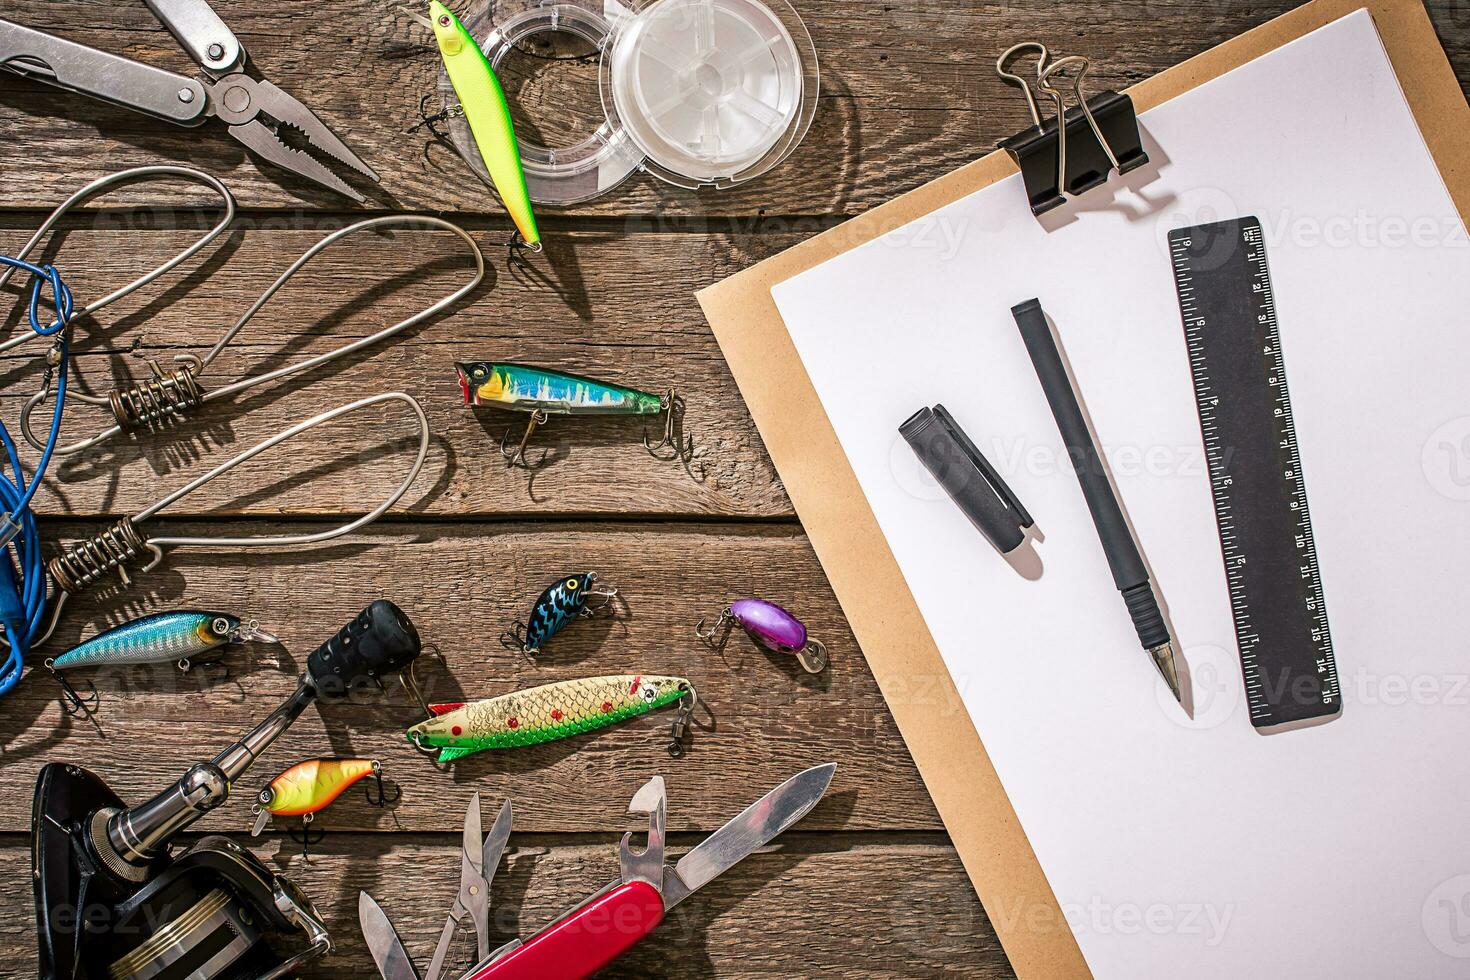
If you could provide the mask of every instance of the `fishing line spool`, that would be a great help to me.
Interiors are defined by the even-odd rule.
[[[599,60],[599,96],[604,117],[593,133],[571,147],[548,147],[517,136],[531,199],[538,204],[569,205],[604,196],[640,169],[680,188],[731,187],[763,175],[785,160],[806,137],[816,110],[819,82],[817,53],[803,22],[785,0],[499,0],[463,21],[498,73],[510,53],[541,33],[569,33],[593,45]],[[476,173],[490,182],[466,120],[452,111],[457,99],[447,73],[442,73],[438,89],[445,104],[450,142]]]

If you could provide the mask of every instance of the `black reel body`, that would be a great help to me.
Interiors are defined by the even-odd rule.
[[[177,783],[148,801],[129,807],[97,776],[77,766],[54,762],[40,770],[33,808],[32,833],[40,976],[44,980],[272,980],[292,976],[300,965],[331,950],[328,932],[312,905],[292,882],[273,873],[248,851],[223,836],[203,837],[182,852],[171,850],[176,835],[227,799],[229,787],[312,700],[345,698],[359,683],[370,683],[411,663],[421,649],[417,633],[405,614],[391,603],[380,599],[313,653],[296,692],[265,721],[210,761],[193,765]],[[294,951],[286,958],[271,947],[272,935]]]

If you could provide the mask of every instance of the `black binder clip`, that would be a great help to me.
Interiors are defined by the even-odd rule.
[[[1034,126],[999,143],[1020,166],[1031,210],[1038,216],[1064,203],[1067,195],[1079,195],[1104,183],[1112,169],[1124,175],[1149,161],[1144,151],[1133,104],[1129,96],[1109,90],[1088,98],[1083,87],[1090,61],[1078,55],[1052,60],[1044,44],[1025,42],[1012,46],[997,59],[996,70],[1003,79],[1022,88]],[[1009,62],[1026,50],[1038,53],[1036,91],[1050,96],[1056,108],[1056,117],[1043,122],[1036,95],[1027,79],[1006,69]],[[1059,86],[1069,81],[1075,105],[1069,108]],[[1065,74],[1075,68],[1075,77]]]
[[[1033,527],[1034,521],[1019,500],[941,404],[932,408],[922,408],[899,426],[899,431],[928,471],[969,519],[1002,554],[1009,553],[1021,545],[1025,538],[1024,529]]]

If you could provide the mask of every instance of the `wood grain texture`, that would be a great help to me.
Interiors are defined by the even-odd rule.
[[[878,843],[866,835],[788,833],[777,848],[755,854],[674,909],[658,930],[602,976],[607,978],[788,977],[795,975],[852,978],[965,976],[977,980],[1002,980],[1013,975],[953,850],[928,834],[911,841]],[[382,903],[421,970],[426,968],[458,883],[458,841],[450,836],[344,834],[318,845],[306,870],[294,844],[271,841],[255,849],[261,858],[301,880],[333,932],[338,950],[303,977],[360,977],[377,975],[357,928],[357,895],[366,888]],[[617,837],[610,835],[575,843],[514,833],[491,890],[492,946],[534,930],[617,875]],[[35,953],[29,901],[0,905],[0,977],[34,976]],[[27,875],[28,855],[20,841],[0,844],[0,880],[7,894],[20,890]],[[452,948],[451,961],[468,968],[474,957],[473,937],[465,931]],[[697,837],[670,840],[670,854],[697,843]],[[452,795],[456,809],[469,794],[466,790]],[[903,881],[902,893],[893,895],[895,881]]]
[[[721,221],[729,216],[855,214],[970,160],[1027,124],[1024,102],[992,72],[993,57],[1017,40],[1036,38],[1060,51],[1090,55],[1097,87],[1127,85],[1269,19],[1294,5],[1287,0],[1256,3],[1222,0],[1205,4],[1168,0],[1128,4],[1093,1],[1068,5],[1064,13],[1041,0],[1013,0],[999,6],[949,0],[797,0],[822,62],[821,98],[813,129],[799,150],[776,173],[735,190],[690,193],[640,175],[606,198],[554,213]],[[440,61],[425,32],[394,0],[348,0],[326,8],[303,0],[231,3],[227,18],[263,74],[315,109],[384,177],[374,203],[388,209],[502,212],[451,151],[402,132],[417,119],[420,98],[436,89]],[[0,171],[0,199],[11,206],[50,207],[59,188],[129,165],[164,160],[201,166],[227,179],[248,207],[340,209],[351,202],[256,162],[216,124],[193,133],[21,80],[0,81],[0,140],[17,148],[30,165]],[[86,0],[32,4],[0,0],[0,15],[175,70],[188,70],[188,59],[141,4]],[[554,131],[560,115],[587,102],[585,68],[507,77],[506,86],[522,111]],[[1454,63],[1463,65],[1470,15],[1458,0],[1436,0],[1429,5]],[[542,230],[558,235],[554,220]]]
[[[666,753],[673,712],[656,713],[589,735],[526,749],[479,753],[440,773],[406,743],[404,730],[424,715],[399,686],[355,693],[347,702],[310,710],[261,760],[230,805],[210,816],[201,829],[238,832],[249,824],[249,796],[273,775],[303,758],[336,755],[376,757],[405,794],[390,811],[372,810],[356,792],[323,815],[320,826],[384,830],[454,830],[463,812],[443,804],[459,788],[515,799],[527,831],[588,831],[618,821],[634,791],[652,774],[666,774],[671,792],[670,828],[710,830],[744,807],[754,789],[816,764],[835,760],[841,769],[826,803],[807,821],[808,829],[937,830],[940,825],[881,697],[800,530],[786,526],[519,524],[473,527],[434,524],[383,527],[311,554],[241,553],[239,561],[181,548],[122,596],[68,606],[53,654],[107,622],[158,609],[200,608],[253,617],[283,638],[285,649],[249,647],[231,651],[229,680],[203,669],[182,676],[173,665],[88,672],[103,698],[92,721],[70,720],[59,709],[56,684],[42,671],[32,672],[7,699],[0,720],[0,831],[24,829],[36,769],[46,761],[74,761],[104,774],[126,800],[140,800],[160,790],[193,762],[221,750],[290,694],[308,653],[375,597],[390,595],[417,623],[425,643],[444,655],[443,665],[424,663],[421,687],[429,702],[474,700],[559,680],[606,674],[668,673],[688,677],[702,698],[689,751],[677,761]],[[697,620],[717,615],[723,603],[749,593],[785,602],[828,647],[832,666],[821,676],[806,675],[789,656],[764,653],[736,632],[721,653],[708,650],[691,633]],[[537,662],[502,647],[497,638],[556,576],[592,569],[622,598],[618,617],[575,622],[551,640]],[[164,531],[211,532],[215,526],[168,525]],[[916,683],[911,696],[924,698],[929,686]],[[959,712],[960,706],[935,704],[933,710]]]
[[[532,262],[534,275],[509,264],[500,231],[474,232],[491,266],[479,288],[442,316],[338,362],[202,407],[195,418],[164,431],[125,434],[90,452],[60,461],[38,508],[44,513],[132,513],[226,457],[318,411],[382,390],[404,390],[425,405],[434,436],[427,468],[400,508],[434,516],[568,513],[790,517],[790,506],[692,295],[697,289],[799,240],[799,235],[719,235],[577,232],[560,237]],[[399,322],[473,280],[473,261],[464,243],[446,231],[400,231],[349,235],[302,268],[201,376],[208,389],[320,354]],[[171,369],[178,353],[204,354],[293,260],[345,222],[337,218],[246,219],[184,272],[100,311],[77,334],[75,363],[79,389],[99,395],[148,377],[149,357]],[[395,485],[412,456],[410,417],[400,407],[316,430],[180,502],[169,513],[315,514],[361,510],[365,487]],[[508,360],[558,368],[656,391],[676,386],[686,401],[685,429],[696,442],[694,471],[649,457],[642,447],[645,419],[555,419],[537,434],[534,448],[550,450],[549,464],[534,476],[506,469],[498,448],[506,429],[521,433],[526,416],[464,405],[453,367],[455,360]],[[161,216],[153,211],[119,211],[83,218],[62,235],[51,257],[66,274],[76,297],[96,298],[136,278],[187,246],[218,218],[212,210],[162,216],[169,229],[148,230]],[[33,341],[0,358],[0,414],[12,421],[40,386],[42,344]],[[107,409],[73,401],[68,408],[65,439],[79,439],[114,421]],[[25,243],[37,220],[0,213],[0,255]],[[6,303],[2,337],[27,329],[19,303]],[[263,496],[251,488],[308,479],[294,491]],[[37,429],[50,419],[44,407],[37,412]]]

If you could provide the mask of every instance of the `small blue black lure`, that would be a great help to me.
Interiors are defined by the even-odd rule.
[[[502,643],[509,648],[517,649],[530,656],[538,655],[547,641],[575,619],[591,617],[611,604],[617,595],[617,589],[595,590],[591,588],[598,579],[595,572],[570,575],[556,581],[542,593],[533,606],[527,622],[518,622],[500,636]],[[603,601],[595,606],[588,604],[590,598],[598,598]]]

